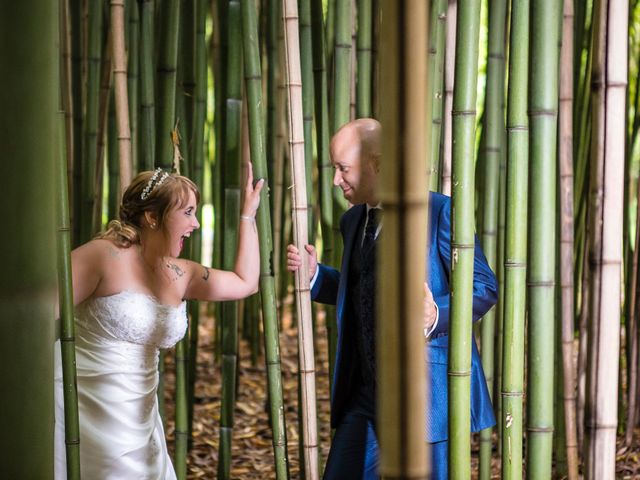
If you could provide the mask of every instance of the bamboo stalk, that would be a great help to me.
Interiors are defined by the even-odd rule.
[[[435,0],[431,2],[430,23],[429,64],[429,84],[432,90],[431,134],[429,159],[431,167],[430,174],[430,190],[438,191],[440,176],[440,152],[443,117],[443,91],[444,79],[445,39],[447,23],[447,0]]]
[[[504,306],[502,340],[502,359],[500,424],[502,447],[501,469],[502,478],[509,480],[519,480],[523,476],[523,422],[524,372],[527,245],[528,151],[529,138],[526,95],[528,87],[529,27],[529,0],[521,0],[511,3],[511,20],[507,117],[508,149],[506,178],[504,274]]]
[[[176,118],[175,114],[177,73],[180,15],[180,0],[164,0],[163,5],[164,9],[160,18],[162,23],[161,27],[160,46],[157,68],[157,78],[159,90],[158,102],[159,106],[159,113],[157,121],[156,146],[157,157],[155,161],[158,166],[168,170],[172,168],[173,150],[173,145],[171,134],[175,128]]]
[[[451,271],[451,304],[449,342],[449,471],[452,478],[470,478],[470,386],[471,364],[472,318],[474,247],[474,166],[477,71],[480,17],[480,4],[474,1],[459,0],[457,12],[456,47],[455,56],[456,60],[452,112],[452,210],[451,241],[452,258]]]
[[[242,71],[242,43],[240,1],[230,0],[227,7],[227,44],[226,85],[225,89],[226,99],[224,142],[225,154],[223,170],[224,179],[223,254],[223,269],[232,270],[234,265],[239,223],[241,192],[240,188],[241,170]],[[223,479],[230,478],[233,428],[238,362],[238,301],[229,301],[222,304],[222,396],[220,422],[220,445],[218,469],[218,477]]]
[[[111,12],[111,29],[113,45],[113,78],[115,90],[116,113],[118,132],[118,145],[121,194],[131,182],[132,176],[131,145],[131,133],[129,121],[129,105],[127,87],[127,57],[125,49],[125,28],[124,13],[125,7],[124,0],[110,0]]]
[[[357,19],[358,23],[356,44],[357,48],[356,116],[356,118],[362,118],[371,117],[372,107],[372,39],[373,19],[372,4],[372,0],[357,0]]]
[[[128,93],[131,139],[132,172],[136,172],[140,171],[138,151],[139,97],[139,73],[140,41],[140,19],[138,2],[131,2],[126,3],[127,7],[128,28],[127,33],[127,89]]]
[[[119,187],[120,181],[119,176],[118,136],[117,131],[115,107],[114,91],[111,89],[110,97],[106,137],[107,135],[107,159],[106,163],[107,171],[108,192],[107,203],[107,219],[119,218],[117,214],[122,195]]]
[[[576,414],[576,369],[574,359],[574,296],[573,281],[574,275],[573,264],[574,238],[573,197],[573,26],[574,15],[573,2],[565,0],[563,9],[562,44],[560,55],[559,122],[560,230],[560,265],[561,307],[562,369],[564,409],[563,407],[568,479],[578,480],[578,452]]]
[[[289,152],[293,183],[292,194],[292,212],[294,243],[301,252],[308,243],[308,212],[304,152],[304,144],[301,75],[298,23],[298,9],[296,0],[283,0],[283,16],[285,40],[285,59],[289,104],[288,112],[289,122]],[[305,479],[312,480],[318,478],[318,448],[313,334],[309,280],[308,259],[303,255],[303,266],[295,273],[295,291],[297,312],[300,376],[302,404],[302,414]]]
[[[3,159],[3,172],[0,183],[3,194],[0,199],[0,213],[3,218],[3,265],[0,278],[0,372],[3,393],[0,397],[0,449],[2,457],[0,476],[11,479],[50,478],[54,468],[53,440],[54,436],[54,369],[53,364],[56,329],[54,318],[56,295],[56,210],[54,202],[59,174],[55,169],[56,162],[61,166],[66,164],[59,142],[64,138],[59,110],[60,81],[59,60],[59,3],[26,0],[22,2],[1,2],[0,7],[0,28],[6,50],[0,57],[0,71],[5,72],[0,91],[0,109],[2,116],[0,131],[0,151]]]
[[[380,443],[380,474],[383,478],[398,479],[430,478],[430,464],[424,430],[427,392],[424,340],[420,333],[422,328],[424,269],[426,258],[428,203],[428,172],[425,160],[428,150],[430,110],[427,79],[428,19],[428,2],[410,0],[406,1],[384,0],[381,4],[382,21],[380,50],[381,74],[380,108],[383,134],[380,181],[382,189],[380,199],[384,207],[384,227],[378,252],[377,283],[377,303],[378,319],[395,318],[395,322],[378,322],[376,337],[378,365],[378,387],[378,428]]]
[[[613,0],[606,2],[596,1],[594,7],[594,56],[592,84],[593,107],[592,114],[592,179],[591,200],[595,203],[590,222],[592,226],[591,260],[592,284],[590,308],[591,326],[589,333],[590,344],[587,381],[587,391],[594,394],[587,397],[585,425],[585,479],[615,479],[618,392],[618,362],[620,323],[620,285],[623,189],[619,188],[623,181],[623,166],[625,138],[625,117],[618,114],[625,109],[627,80],[628,0]]]
[[[448,0],[445,48],[444,86],[444,111],[443,115],[444,121],[442,139],[443,144],[442,151],[440,173],[441,171],[440,190],[443,194],[451,195],[451,174],[452,152],[452,111],[454,80],[456,63],[455,55],[456,47],[456,32],[458,0]]]
[[[153,170],[156,163],[155,147],[156,137],[156,118],[155,113],[153,65],[154,56],[153,52],[154,38],[154,21],[155,13],[153,0],[140,0],[140,9],[141,25],[140,30],[140,134],[141,170]]]
[[[485,159],[482,235],[482,245],[488,264],[493,271],[497,271],[497,235],[499,207],[500,172],[499,168],[505,154],[503,145],[505,126],[504,98],[505,80],[505,34],[507,2],[503,0],[491,0],[489,7],[489,35],[487,77],[487,89],[485,101],[484,125],[483,129],[485,141],[483,155]],[[481,325],[481,360],[485,371],[488,390],[492,399],[494,390],[495,322],[497,309],[492,309],[483,317]],[[493,428],[487,428],[480,433],[480,478],[488,480],[491,476],[492,436]]]
[[[276,475],[277,479],[288,479],[287,438],[284,411],[277,312],[275,279],[272,268],[273,250],[271,222],[267,189],[263,189],[261,203],[257,216],[257,221],[260,244],[261,271],[260,282],[260,298],[262,303],[265,349],[269,395],[269,406]],[[249,119],[249,135],[252,161],[256,178],[267,178],[267,158],[265,146],[265,126],[263,122],[262,76],[260,65],[260,48],[258,40],[257,14],[253,0],[242,0],[241,7],[243,30],[243,41],[245,64],[245,78]]]
[[[83,157],[83,141],[84,137],[83,118],[84,107],[83,98],[84,82],[82,81],[83,75],[82,41],[83,37],[81,13],[82,13],[81,0],[70,0],[70,6],[71,54],[72,58],[71,86],[73,109],[73,147],[67,151],[73,154],[72,164],[73,172],[69,182],[70,212],[72,228],[72,245],[76,246],[80,244],[81,238],[80,220],[82,216],[81,212],[82,208],[83,188],[82,183],[83,179],[81,162]]]
[[[550,478],[552,474],[554,374],[555,338],[555,306],[556,241],[557,143],[558,72],[559,19],[561,14],[559,3],[554,0],[531,0],[531,30],[533,34],[530,50],[529,118],[530,126],[530,162],[529,231],[528,242],[531,246],[528,259],[528,286],[529,308],[528,324],[527,443],[527,478],[536,479]]]

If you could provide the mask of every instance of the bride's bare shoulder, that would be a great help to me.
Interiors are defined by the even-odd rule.
[[[94,239],[80,246],[73,251],[73,256],[79,259],[93,263],[100,263],[104,261],[125,260],[133,254],[136,247],[133,246],[126,248],[117,245],[112,241],[108,239]]]

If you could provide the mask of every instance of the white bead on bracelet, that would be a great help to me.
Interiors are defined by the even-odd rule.
[[[255,217],[243,215],[241,215],[240,218],[241,219],[249,221],[255,222]]]

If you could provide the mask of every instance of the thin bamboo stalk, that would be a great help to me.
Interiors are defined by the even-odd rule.
[[[447,0],[433,0],[431,4],[430,20],[429,67],[429,84],[432,90],[431,134],[429,159],[431,167],[430,174],[430,190],[437,192],[440,180],[440,141],[442,132],[443,100],[445,45],[447,14]]]
[[[440,191],[447,195],[451,195],[451,174],[452,152],[452,116],[453,94],[456,61],[455,57],[456,45],[456,31],[458,0],[448,0],[445,48],[444,86],[444,110],[443,115],[444,121],[442,139],[443,144],[442,149],[440,173],[441,171]]]
[[[110,97],[106,137],[107,135],[107,160],[106,162],[108,182],[107,201],[107,219],[119,218],[117,214],[122,195],[119,186],[120,182],[119,175],[118,136],[117,131],[115,107],[114,91],[111,89]]]
[[[88,42],[87,88],[85,114],[83,125],[82,185],[82,206],[79,219],[80,227],[80,242],[84,243],[90,239],[94,233],[93,208],[95,201],[95,173],[98,162],[97,141],[98,137],[100,69],[102,53],[102,33],[103,15],[102,2],[95,0],[88,0],[89,37]]]
[[[552,476],[553,423],[555,335],[555,303],[556,244],[557,140],[558,79],[559,60],[558,56],[560,4],[554,0],[531,0],[531,29],[529,102],[530,140],[529,230],[528,243],[532,245],[528,258],[528,287],[529,307],[528,326],[527,441],[527,479],[548,479]]]
[[[304,151],[304,145],[301,74],[298,22],[298,10],[296,0],[283,0],[283,17],[284,27],[286,76],[288,89],[289,152],[293,183],[292,194],[292,214],[294,242],[301,252],[308,243],[308,213]],[[313,329],[311,315],[311,301],[310,297],[308,259],[303,255],[303,266],[295,273],[295,290],[298,325],[298,344],[300,372],[303,436],[305,479],[312,480],[318,478],[318,450]]]
[[[333,189],[333,167],[331,163],[329,148],[329,132],[328,89],[326,66],[326,48],[322,18],[322,0],[312,0],[312,27],[313,55],[315,79],[315,112],[317,143],[317,149],[319,180],[320,219],[322,238],[322,258],[325,262],[333,260],[333,205],[332,201]],[[334,365],[337,340],[337,328],[334,307],[326,307],[325,323],[327,330],[330,385],[333,385]]]
[[[139,4],[141,21],[140,34],[140,132],[141,170],[153,170],[156,163],[155,147],[156,137],[156,125],[154,92],[155,84],[153,73],[153,62],[155,57],[153,53],[154,37],[154,21],[155,13],[153,0],[141,0]]]
[[[127,57],[125,49],[125,26],[124,15],[125,5],[124,0],[110,0],[111,12],[110,20],[113,46],[113,78],[115,90],[116,113],[118,132],[118,146],[120,173],[120,186],[122,194],[131,181],[132,177],[131,144],[131,133],[129,119],[129,105],[127,87]]]
[[[72,243],[75,247],[81,243],[81,233],[80,224],[83,194],[81,161],[83,157],[83,114],[84,110],[83,93],[85,84],[82,80],[83,75],[82,54],[82,22],[81,15],[82,9],[81,0],[70,0],[71,55],[72,59],[71,86],[73,110],[73,146],[67,151],[72,154],[72,176],[69,181],[71,222],[73,231],[72,236]]]
[[[470,392],[473,282],[474,247],[474,188],[475,116],[480,17],[480,3],[468,0],[459,0],[457,10],[456,48],[455,55],[456,60],[452,112],[452,211],[451,246],[452,254],[451,277],[451,305],[449,339],[449,460],[449,473],[454,478],[470,478]]]
[[[62,0],[60,4],[61,11],[60,15],[61,21],[61,65],[60,69],[61,75],[61,92],[62,106],[65,116],[65,143],[66,147],[65,152],[67,157],[65,170],[68,178],[68,184],[72,186],[74,167],[74,129],[73,120],[74,109],[73,94],[72,69],[72,31],[69,0]]]
[[[565,1],[563,9],[562,42],[560,55],[559,116],[559,151],[560,249],[561,323],[562,352],[563,406],[567,472],[569,480],[578,480],[578,453],[576,411],[576,369],[574,359],[574,295],[573,282],[574,276],[573,263],[574,241],[573,192],[573,32],[574,10],[572,1]]]
[[[489,7],[489,35],[487,77],[487,90],[485,100],[484,126],[483,130],[485,142],[482,154],[485,160],[484,181],[482,236],[482,247],[490,267],[495,271],[497,266],[497,229],[498,225],[500,176],[499,167],[505,153],[503,144],[505,127],[504,97],[505,81],[505,33],[507,2],[503,0],[491,0]],[[495,325],[496,309],[492,309],[483,317],[481,325],[481,357],[486,376],[487,386],[492,400],[494,389]],[[480,435],[480,478],[488,480],[491,476],[492,436],[493,427],[482,431]]]
[[[162,22],[160,38],[160,47],[157,68],[157,78],[159,90],[158,102],[159,109],[156,139],[156,147],[157,157],[155,161],[158,166],[166,170],[171,169],[174,151],[173,146],[172,135],[176,122],[175,110],[176,103],[177,64],[178,54],[180,15],[180,0],[165,0],[163,4],[164,9],[160,18]]]
[[[265,349],[269,395],[270,422],[273,433],[272,441],[274,452],[276,479],[288,479],[287,445],[280,354],[275,279],[272,268],[273,249],[270,212],[266,189],[263,189],[261,207],[257,214],[257,221],[260,244],[261,271],[260,282],[260,298],[262,303]],[[249,135],[252,161],[256,178],[267,178],[267,158],[265,146],[265,126],[263,122],[262,76],[260,65],[260,48],[258,40],[257,14],[253,0],[242,0],[241,5],[245,67],[245,79],[249,120]]]
[[[381,163],[381,202],[384,206],[384,227],[378,252],[377,285],[378,306],[379,318],[395,318],[395,322],[378,322],[376,335],[378,366],[378,385],[385,387],[377,389],[380,454],[379,474],[385,479],[425,479],[430,477],[428,450],[424,431],[427,393],[424,340],[418,333],[422,329],[427,233],[428,201],[428,176],[426,159],[428,150],[430,105],[427,81],[428,3],[420,0],[383,0],[381,4],[382,18],[380,51],[381,73],[380,90],[381,119],[384,124]]]
[[[596,1],[594,5],[594,56],[592,84],[593,107],[592,128],[592,180],[591,199],[595,204],[590,221],[592,228],[592,240],[590,254],[592,269],[592,284],[590,308],[591,324],[589,335],[590,343],[587,382],[587,399],[585,425],[585,479],[615,479],[618,393],[618,371],[620,332],[620,288],[623,191],[620,187],[623,181],[623,166],[625,139],[625,117],[618,114],[625,109],[627,80],[628,0],[613,0],[606,2]]]
[[[128,93],[131,139],[132,172],[137,172],[141,170],[139,167],[138,144],[139,102],[139,70],[140,48],[140,18],[138,4],[130,1],[126,4],[127,8],[128,29],[127,30],[127,89]]]
[[[57,252],[58,290],[60,310],[60,342],[62,366],[65,421],[65,438],[67,479],[72,480],[80,479],[80,447],[78,402],[76,380],[76,369],[73,294],[70,253],[71,249],[71,243],[68,194],[68,181],[66,173],[67,156],[62,134],[60,134],[60,157],[56,164],[56,182],[58,194],[56,203],[57,225]],[[65,124],[63,115],[59,123]]]
[[[241,170],[242,70],[242,42],[240,0],[229,0],[227,7],[227,31],[226,100],[226,110],[224,139],[225,157],[223,170],[224,178],[224,192],[223,269],[232,270],[234,265],[239,223],[241,192],[240,188]],[[222,313],[222,396],[220,422],[220,444],[218,470],[218,477],[223,479],[230,478],[232,443],[238,359],[238,302],[223,302]]]
[[[358,23],[356,44],[357,48],[356,116],[358,118],[371,117],[372,107],[372,43],[373,37],[372,33],[373,23],[372,0],[357,0],[357,19]]]

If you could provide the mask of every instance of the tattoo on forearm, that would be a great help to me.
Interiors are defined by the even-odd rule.
[[[203,280],[207,281],[210,275],[210,272],[208,268],[206,267],[204,267],[204,271],[203,276],[202,275]]]
[[[167,267],[173,271],[178,277],[182,277],[184,275],[184,271],[177,265],[169,262],[168,264],[167,262]]]

